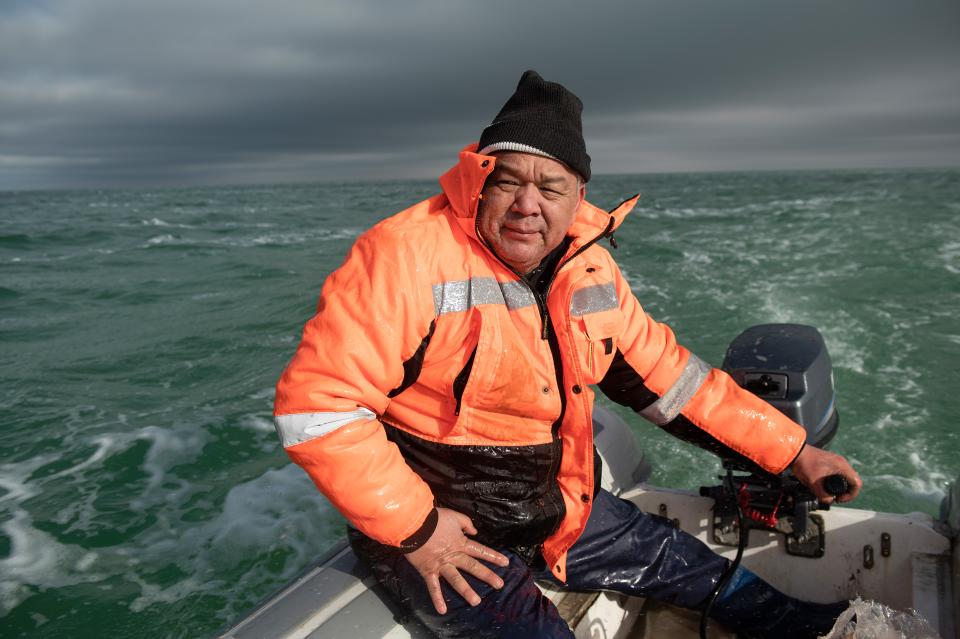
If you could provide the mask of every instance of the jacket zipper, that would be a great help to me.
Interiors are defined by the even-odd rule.
[[[604,237],[609,235],[615,222],[614,218],[611,217],[605,230],[586,243],[565,259],[561,261],[555,270],[553,275],[549,281],[547,287],[544,297],[544,303],[550,292],[555,281],[557,273],[567,264],[594,244]],[[542,339],[547,339],[547,322],[543,323]]]
[[[552,274],[542,299],[521,273],[503,260],[490,246],[480,232],[479,225],[479,214],[475,211],[475,232],[478,239],[490,252],[498,260],[520,280],[530,291],[536,301],[542,322],[541,339],[548,341],[554,363],[555,373],[561,404],[560,414],[551,426],[552,440],[554,447],[560,442],[559,431],[566,411],[566,399],[562,378],[562,361],[559,351],[559,342],[549,330],[550,322],[546,301],[558,273],[567,264],[602,238],[609,235],[616,220],[611,217],[605,230],[586,243],[565,259],[560,262]],[[562,443],[559,451],[555,451],[549,472],[549,476],[554,479],[559,469],[562,457]],[[548,493],[558,513],[566,508],[561,495],[558,504],[554,491],[550,489]],[[559,517],[551,535],[559,528],[563,518]],[[457,399],[457,414],[459,414],[460,399]]]

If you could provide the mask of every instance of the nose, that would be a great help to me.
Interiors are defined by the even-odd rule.
[[[524,216],[536,215],[540,213],[539,200],[539,192],[535,185],[531,184],[525,184],[516,190],[513,204],[511,208],[514,212],[518,213]]]

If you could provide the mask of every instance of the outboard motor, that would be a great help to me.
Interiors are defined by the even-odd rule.
[[[823,338],[814,327],[796,324],[765,324],[749,328],[736,337],[728,348],[722,367],[741,386],[765,400],[806,429],[809,444],[824,448],[834,436],[839,425],[831,362]],[[809,557],[823,556],[825,542],[823,520],[811,511],[829,508],[787,471],[779,476],[755,472],[730,459],[723,459],[726,475],[719,476],[725,483],[712,487],[701,487],[700,494],[715,499],[712,535],[715,543],[734,546],[745,544],[749,528],[780,532],[786,536],[786,551],[790,554]]]
[[[823,449],[835,435],[839,423],[831,364],[823,338],[814,327],[796,324],[767,324],[752,327],[741,333],[729,346],[722,367],[740,386],[762,398],[799,424],[807,431],[807,443]],[[700,494],[714,499],[712,538],[715,543],[738,547],[735,558],[721,576],[701,614],[700,637],[706,639],[707,618],[713,604],[739,566],[752,529],[778,532],[785,536],[785,549],[788,554],[812,558],[823,557],[825,549],[825,529],[822,517],[812,511],[829,508],[787,470],[777,477],[745,466],[736,460],[722,459],[725,472],[721,486],[701,487]],[[838,496],[848,491],[846,480],[839,474],[824,479],[824,490]]]

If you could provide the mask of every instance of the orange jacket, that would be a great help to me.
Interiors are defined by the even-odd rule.
[[[426,442],[452,447],[562,444],[562,457],[555,475],[566,516],[544,542],[542,553],[558,578],[564,580],[566,550],[579,538],[587,519],[594,490],[591,384],[675,434],[706,447],[742,457],[775,474],[784,470],[798,454],[806,438],[803,429],[677,344],[671,329],[647,317],[609,253],[595,242],[613,231],[637,202],[635,197],[608,213],[584,201],[568,234],[573,239],[541,309],[530,288],[499,260],[477,236],[475,219],[479,194],[497,159],[476,154],[474,145],[461,152],[459,163],[439,179],[443,192],[383,221],[358,238],[342,266],[325,281],[315,316],[306,324],[300,346],[278,383],[275,408],[277,430],[291,459],[303,467],[338,510],[364,534],[395,547],[419,531],[434,510],[434,490],[413,470],[385,430],[396,429]],[[543,324],[545,310],[563,366],[559,376]],[[459,372],[470,371],[465,387],[455,388]],[[550,428],[562,413],[558,431]]]

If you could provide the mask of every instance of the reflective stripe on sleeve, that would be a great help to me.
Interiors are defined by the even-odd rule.
[[[578,317],[589,314],[617,308],[619,304],[614,284],[610,283],[593,285],[576,290],[573,294],[570,307],[571,315]]]
[[[680,413],[682,408],[694,395],[703,383],[712,367],[702,360],[691,353],[685,367],[676,381],[658,400],[640,411],[642,416],[655,424],[662,426],[674,420]]]
[[[353,411],[339,412],[322,412],[280,415],[275,416],[275,427],[285,449],[286,448],[325,435],[345,425],[355,421],[375,419],[375,414],[371,411],[362,407]]]
[[[532,293],[526,285],[518,281],[499,282],[491,277],[479,277],[466,280],[456,280],[433,285],[432,292],[437,316],[448,313],[461,312],[482,304],[497,304],[504,305],[513,310],[537,304]]]

